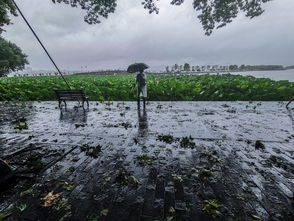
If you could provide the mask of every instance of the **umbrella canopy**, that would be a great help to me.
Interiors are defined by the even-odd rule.
[[[128,67],[127,72],[132,73],[138,72],[146,69],[150,67],[149,66],[143,63],[136,63],[132,64]]]

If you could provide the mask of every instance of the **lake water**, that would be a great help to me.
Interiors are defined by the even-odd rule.
[[[273,71],[259,71],[241,72],[233,72],[230,74],[239,74],[245,76],[250,75],[259,78],[269,78],[273,80],[288,80],[292,82],[294,82],[294,69],[289,69],[291,70]]]

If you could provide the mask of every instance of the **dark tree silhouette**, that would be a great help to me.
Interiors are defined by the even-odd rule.
[[[185,72],[186,71],[190,71],[190,65],[187,63],[185,63],[183,68]]]
[[[271,0],[203,0],[192,0],[192,6],[195,10],[195,11],[199,12],[198,17],[202,25],[206,35],[210,35],[215,28],[219,28],[224,26],[232,21],[237,16],[239,12],[244,12],[246,17],[253,18],[260,15],[264,12],[262,5]],[[80,6],[84,10],[86,10],[85,21],[90,24],[100,23],[100,17],[107,18],[110,13],[114,13],[117,5],[117,0],[51,0],[55,3],[63,3],[68,4],[74,7]],[[159,9],[156,4],[157,0],[142,0],[143,7],[149,11],[149,13],[159,13]],[[171,0],[171,4],[178,6],[182,4],[186,0]]]
[[[192,0],[192,7],[199,13],[197,17],[202,25],[206,35],[210,35],[214,29],[222,27],[231,22],[237,16],[239,12],[244,12],[246,17],[253,18],[260,15],[264,12],[262,5],[271,0],[199,0]],[[117,0],[51,0],[55,3],[64,3],[74,7],[80,6],[86,13],[84,20],[90,24],[96,24],[101,22],[100,17],[108,18],[109,14],[114,13],[117,6]],[[10,24],[9,13],[16,15],[16,10],[11,0],[0,0],[0,34],[3,29],[1,28],[5,25]],[[156,4],[157,0],[143,0],[142,5],[146,9],[151,13],[159,13],[159,9]],[[186,0],[171,0],[171,4],[177,6],[181,5]]]
[[[4,31],[3,28],[4,25],[9,25],[11,22],[9,15],[11,14],[15,16],[17,15],[16,10],[13,3],[12,4],[11,0],[0,0],[0,34]]]
[[[26,63],[27,64],[29,63],[28,62],[26,58],[27,57],[21,50],[18,46],[11,42],[5,40],[4,38],[0,37],[0,77],[6,76],[10,71],[15,71],[24,69]]]

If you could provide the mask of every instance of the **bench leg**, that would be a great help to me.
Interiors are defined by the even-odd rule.
[[[62,103],[63,101],[65,105],[65,109],[67,106],[66,101],[64,100],[59,100],[58,103],[59,109],[62,109],[61,105]]]
[[[294,99],[294,97],[287,103],[286,108],[288,108],[288,106]]]
[[[84,106],[85,101],[87,105],[87,109],[89,109],[89,104],[88,100],[83,100],[82,103],[83,110],[84,108],[85,110]]]

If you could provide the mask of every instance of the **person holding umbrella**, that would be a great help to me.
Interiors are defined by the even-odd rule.
[[[145,105],[146,100],[147,96],[147,90],[146,81],[146,77],[145,72],[144,74],[142,69],[137,75],[136,80],[138,88],[138,107],[140,110],[140,98],[144,99],[143,100],[143,108],[145,109],[146,106]]]
[[[146,79],[146,75],[143,71],[149,67],[146,64],[142,63],[136,63],[131,65],[130,65],[127,70],[130,73],[140,72],[137,74],[136,81],[138,89],[137,95],[138,93],[138,99],[137,101],[138,105],[138,109],[140,109],[140,103],[141,97],[143,100],[143,106],[144,110],[146,106],[147,90]]]

